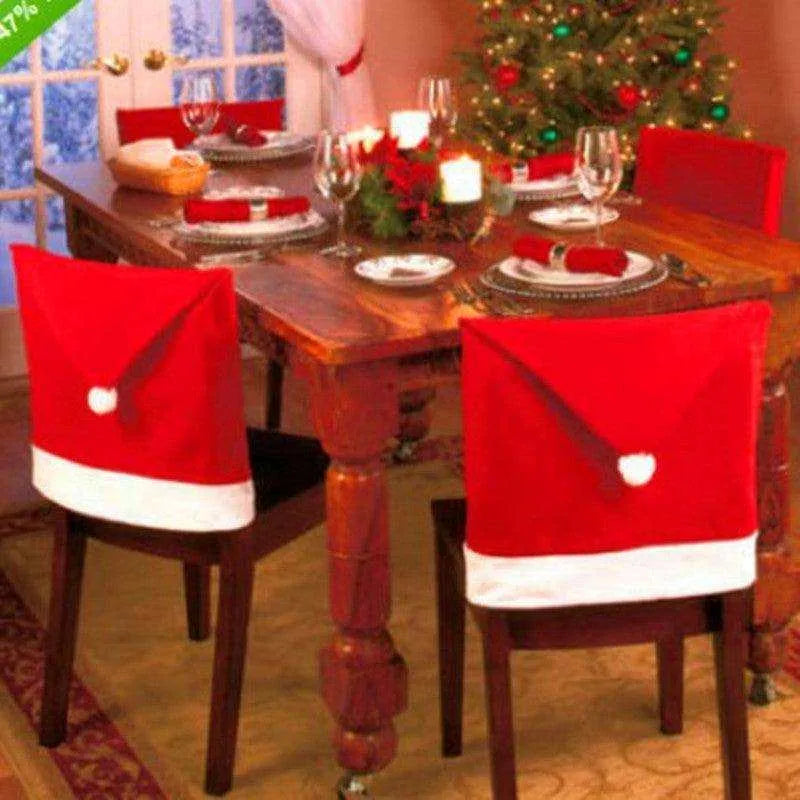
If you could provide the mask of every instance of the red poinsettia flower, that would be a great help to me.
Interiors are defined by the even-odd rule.
[[[363,165],[372,165],[381,166],[395,161],[399,158],[398,139],[384,133],[383,137],[377,141],[369,152],[365,150],[363,142],[359,142],[359,159]]]
[[[438,177],[437,165],[432,162],[423,162],[400,158],[387,165],[385,174],[390,186],[390,190],[398,199],[398,208],[405,211],[413,211],[423,220],[428,218],[430,213],[430,204],[435,190]]]

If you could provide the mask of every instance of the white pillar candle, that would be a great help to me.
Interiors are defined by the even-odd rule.
[[[423,111],[409,110],[392,112],[390,116],[390,131],[392,137],[398,139],[398,148],[403,149],[413,149],[429,136],[430,122],[430,113]]]
[[[366,126],[362,128],[348,133],[348,139],[353,143],[362,145],[365,153],[369,154],[374,148],[377,143],[383,138],[385,134],[384,130],[371,127],[372,126]]]
[[[471,158],[466,154],[457,159],[443,162],[440,166],[440,176],[442,184],[442,202],[452,204],[459,203],[478,202],[482,196],[482,170],[481,163]]]

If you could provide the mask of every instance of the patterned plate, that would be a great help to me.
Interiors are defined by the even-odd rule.
[[[629,264],[624,274],[618,278],[609,275],[573,273],[553,270],[537,263],[516,258],[510,258],[493,266],[480,276],[481,282],[492,289],[528,297],[569,300],[607,298],[635,293],[652,287],[664,281],[668,274],[666,267],[639,253],[628,251]]]
[[[232,142],[228,136],[223,133],[200,137],[195,140],[195,146],[207,160],[215,162],[238,163],[251,163],[282,158],[306,152],[314,148],[315,144],[313,137],[297,135],[287,132],[261,131],[269,139],[265,145],[258,147],[252,147]]]
[[[571,203],[563,205],[548,206],[534,210],[528,217],[530,221],[548,228],[561,231],[573,231],[594,230],[596,220],[596,210],[591,206],[584,203]],[[619,219],[620,213],[614,209],[604,207],[602,212],[601,225],[609,224]]]
[[[356,274],[380,285],[394,287],[413,287],[429,285],[455,269],[456,265],[452,260],[445,257],[425,254],[408,254],[406,255],[394,255],[379,257],[359,262],[354,269]]]
[[[206,243],[232,245],[277,244],[317,237],[327,232],[329,228],[328,222],[316,211],[312,210],[306,213],[273,219],[252,222],[232,223],[216,223],[208,222],[193,224],[182,222],[175,229],[176,235],[190,241]]]

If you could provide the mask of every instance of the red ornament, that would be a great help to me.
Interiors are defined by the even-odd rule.
[[[503,91],[510,89],[518,84],[521,76],[521,72],[518,66],[511,64],[503,64],[496,69],[494,76],[494,82],[497,89]]]
[[[617,102],[621,108],[627,111],[631,111],[635,110],[641,101],[641,90],[634,85],[626,84],[617,88],[616,93],[616,98]]]

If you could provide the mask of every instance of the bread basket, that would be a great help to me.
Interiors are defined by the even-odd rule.
[[[147,167],[121,162],[115,158],[106,162],[114,178],[119,185],[157,193],[179,196],[195,194],[202,190],[210,168],[207,162],[161,168]]]

